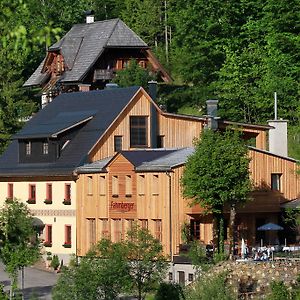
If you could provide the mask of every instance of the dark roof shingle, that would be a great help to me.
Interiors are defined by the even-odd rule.
[[[45,120],[56,120],[62,111],[75,114],[85,111],[93,112],[93,118],[84,125],[70,142],[61,154],[58,160],[54,163],[36,164],[38,163],[28,164],[20,164],[18,161],[18,141],[14,140],[0,158],[0,176],[28,174],[26,175],[51,174],[72,174],[73,170],[87,161],[87,154],[92,148],[103,134],[128,104],[140,88],[138,87],[123,88],[109,89],[97,91],[69,93],[63,94],[57,97],[43,109],[38,112],[24,127],[15,137],[20,137],[29,133],[34,136],[35,132],[40,132],[39,126],[45,123]],[[48,133],[49,132],[45,132],[45,137]]]
[[[76,24],[71,29],[64,37],[49,48],[49,51],[61,51],[65,61],[67,68],[60,80],[60,82],[81,82],[84,77],[99,57],[106,47],[131,47],[148,48],[147,44],[138,36],[123,22],[119,19],[113,19],[111,20],[100,21],[92,23]],[[40,73],[44,64],[45,59],[38,68],[25,83],[24,86],[32,86],[41,84],[47,75]]]

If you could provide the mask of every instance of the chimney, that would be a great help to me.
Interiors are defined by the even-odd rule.
[[[269,151],[272,153],[282,156],[286,157],[288,156],[287,135],[287,125],[288,121],[280,119],[281,120],[270,120],[268,121],[268,125],[272,126],[275,128],[269,130]]]
[[[157,95],[157,81],[152,80],[148,82],[148,90],[149,94],[152,99],[152,100],[156,101]]]
[[[218,107],[218,100],[208,100],[206,101],[207,107],[207,125],[209,129],[213,129],[214,130],[218,128],[218,123],[217,119],[218,119],[217,115]]]
[[[94,22],[94,12],[93,10],[89,10],[85,12],[86,18],[86,23],[89,24]]]
[[[78,87],[79,87],[79,91],[83,92],[87,92],[91,90],[90,89],[91,85],[89,84],[79,84]]]

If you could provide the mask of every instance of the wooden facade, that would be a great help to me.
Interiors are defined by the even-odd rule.
[[[171,114],[161,111],[145,92],[141,89],[126,108],[119,115],[94,146],[89,155],[90,162],[94,162],[109,157],[113,157],[105,171],[82,173],[78,175],[77,188],[77,243],[78,255],[84,255],[91,245],[103,237],[108,237],[115,241],[122,239],[134,221],[149,229],[153,235],[160,239],[163,245],[165,253],[169,255],[178,255],[183,241],[181,235],[183,225],[188,223],[194,236],[204,243],[209,243],[212,239],[212,217],[203,213],[203,209],[198,205],[190,207],[188,200],[182,197],[180,182],[184,165],[174,167],[171,172],[159,171],[140,172],[136,170],[134,165],[114,149],[114,136],[122,137],[122,150],[136,150],[130,146],[130,116],[143,116],[147,118],[147,147],[150,152],[153,147],[152,135],[161,137],[165,148],[174,148],[191,147],[195,138],[200,137],[202,131],[206,124],[206,119]],[[257,226],[263,222],[277,222],[280,211],[280,206],[283,202],[298,198],[300,190],[300,182],[296,173],[297,165],[295,160],[275,155],[265,151],[266,144],[265,139],[268,126],[259,126],[226,122],[220,125],[221,130],[229,126],[242,131],[245,139],[255,139],[257,148],[250,148],[249,154],[251,159],[249,167],[255,190],[251,193],[252,200],[244,206],[238,208],[237,224],[240,237],[245,237],[253,246],[257,241],[258,234],[256,230]],[[271,177],[277,178],[279,186],[274,188]],[[228,212],[225,208],[224,213],[228,219]]]
[[[162,148],[192,147],[194,139],[200,137],[200,135],[205,123],[205,119],[198,118],[198,119],[182,116],[163,113],[159,108],[144,91],[141,89],[126,108],[116,119],[106,131],[89,153],[89,161],[96,161],[113,155],[117,152],[114,149],[114,137],[118,136],[122,137],[122,150],[130,150],[135,149],[130,146],[130,116],[147,116],[147,144],[146,148],[157,148],[152,146],[151,136],[153,135],[156,140],[159,136],[162,140]],[[156,122],[155,126],[152,125]]]

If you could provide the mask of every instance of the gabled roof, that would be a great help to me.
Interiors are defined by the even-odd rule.
[[[70,117],[64,125],[63,130],[66,125],[75,124],[78,120],[86,120],[86,123],[78,132],[61,154],[57,161],[53,163],[42,163],[20,164],[18,161],[19,153],[17,140],[13,140],[5,152],[0,158],[0,177],[14,176],[53,175],[71,175],[76,167],[80,166],[86,161],[88,153],[102,135],[119,115],[124,110],[140,89],[139,87],[130,87],[126,88],[108,89],[97,91],[69,93],[63,94],[57,97],[43,109],[38,112],[24,127],[14,138],[30,138],[43,137],[47,138],[51,132],[57,132],[58,128],[54,128],[53,120],[60,120],[68,115]],[[48,120],[49,127],[45,126],[45,120]],[[86,116],[94,116],[87,120]],[[39,126],[43,127],[42,131]],[[71,119],[72,123],[68,123]]]
[[[188,148],[164,149],[144,149],[127,151],[123,151],[117,154],[113,157],[106,158],[92,163],[86,164],[77,168],[76,171],[78,174],[83,173],[98,173],[107,172],[106,168],[107,168],[114,159],[116,157],[119,155],[123,155],[126,159],[132,163],[136,171],[145,172],[150,172],[148,171],[156,172],[169,171],[173,168],[182,165],[186,163],[188,156],[194,153],[194,148]]]
[[[61,40],[54,44],[49,48],[48,52],[61,52],[64,58],[66,65],[66,69],[60,81],[65,83],[70,82],[81,82],[87,73],[103,52],[106,47],[119,47],[132,48],[134,47],[148,49],[148,45],[137,35],[122,21],[119,19],[108,20],[74,25],[71,29]],[[45,80],[46,74],[41,73],[45,59],[31,76],[25,83],[24,86],[30,86],[39,85]]]

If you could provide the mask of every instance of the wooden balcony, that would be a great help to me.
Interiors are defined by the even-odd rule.
[[[94,81],[101,80],[109,80],[113,79],[114,75],[114,71],[113,70],[101,69],[95,69],[94,74]]]

